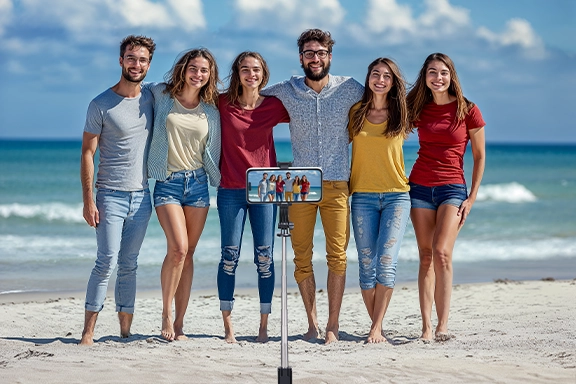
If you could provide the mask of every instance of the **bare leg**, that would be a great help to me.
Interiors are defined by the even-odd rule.
[[[437,225],[433,247],[434,253],[434,269],[436,277],[436,282],[434,296],[438,321],[435,333],[435,338],[443,340],[448,337],[448,321],[452,288],[453,273],[452,266],[452,254],[454,246],[458,233],[458,226],[460,218],[457,214],[459,208],[449,205],[443,205],[439,207],[437,214]]]
[[[167,253],[162,266],[161,273],[161,279],[163,306],[162,315],[162,329],[161,334],[163,338],[169,341],[173,341],[175,337],[175,332],[173,327],[172,304],[181,276],[184,263],[188,248],[188,242],[186,230],[186,221],[182,207],[175,204],[169,204],[156,208],[157,216],[166,236],[167,242]]]
[[[175,340],[181,340],[187,339],[183,331],[184,318],[189,301],[192,286],[194,270],[194,260],[193,262],[194,253],[204,227],[208,213],[209,208],[205,208],[189,207],[187,206],[183,208],[186,221],[186,227],[188,243],[188,248],[187,253],[182,270],[179,283],[174,297],[175,305],[175,318],[174,322]]]
[[[418,283],[420,307],[422,319],[422,330],[421,339],[426,340],[432,340],[433,336],[431,316],[434,297],[435,275],[432,263],[433,258],[432,251],[432,247],[436,222],[436,211],[430,209],[418,208],[411,209],[411,219],[415,230],[416,238],[418,245],[420,262],[418,276]]]
[[[232,324],[231,315],[231,311],[222,311],[222,315],[225,331],[225,341],[228,343],[235,343],[237,342],[234,335],[234,332]]]
[[[96,321],[98,316],[98,312],[94,312],[85,310],[85,317],[84,328],[82,333],[82,337],[79,345],[83,345],[90,346],[94,344],[94,340],[93,340]]]
[[[386,339],[382,333],[382,323],[393,293],[393,289],[377,283],[375,290],[374,299],[374,308],[372,320],[373,320],[369,335],[366,341],[368,343],[377,343],[386,342]]]
[[[316,302],[315,296],[316,290],[316,286],[315,282],[314,275],[313,275],[300,282],[298,285],[302,298],[306,312],[309,326],[308,330],[303,336],[303,340],[308,341],[317,338],[319,334],[317,315]]]
[[[330,271],[328,273],[328,278],[327,287],[328,295],[329,315],[326,329],[325,344],[329,344],[339,339],[339,317],[343,296],[345,285],[346,275],[340,276]]]
[[[261,314],[261,318],[258,337],[256,339],[257,342],[264,343],[268,342],[269,338],[268,337],[267,331],[268,319],[269,315],[267,314]]]
[[[133,318],[133,314],[131,314],[124,312],[118,312],[118,316],[120,325],[120,332],[121,338],[127,338],[131,336],[130,330]]]
[[[373,321],[374,319],[373,317],[374,309],[375,287],[371,289],[361,290],[362,297],[366,307],[368,313],[371,320]]]

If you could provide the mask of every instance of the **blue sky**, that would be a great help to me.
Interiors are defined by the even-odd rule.
[[[455,62],[465,95],[480,106],[487,124],[487,141],[492,142],[576,142],[576,38],[576,1],[570,0],[316,0],[81,0],[0,0],[0,138],[81,139],[87,104],[95,96],[118,81],[120,74],[118,63],[118,44],[127,34],[144,34],[155,39],[157,48],[147,80],[160,82],[180,51],[199,46],[208,47],[217,57],[222,79],[227,75],[233,58],[242,50],[256,50],[264,56],[271,68],[271,84],[301,72],[295,39],[306,28],[330,29],[336,41],[331,70],[333,74],[353,76],[363,84],[367,66],[377,56],[391,57],[399,64],[408,82],[413,82],[425,57],[432,52],[442,52],[451,56]],[[276,138],[288,137],[287,127],[283,126],[276,131]]]

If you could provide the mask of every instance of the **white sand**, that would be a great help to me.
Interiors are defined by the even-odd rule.
[[[307,327],[301,298],[293,291],[288,296],[289,320],[289,364],[293,369],[293,383],[576,383],[576,281],[532,281],[463,285],[455,286],[449,327],[455,338],[446,342],[424,343],[418,340],[421,328],[417,288],[404,284],[397,286],[384,322],[389,344],[364,344],[370,323],[358,290],[346,289],[340,320],[340,342],[326,346],[320,341],[312,343],[301,340],[300,335]],[[277,383],[277,369],[280,364],[280,297],[274,298],[269,330],[271,341],[265,345],[254,342],[259,320],[257,294],[252,291],[237,294],[233,316],[238,343],[230,346],[224,342],[217,295],[193,291],[185,328],[190,340],[168,343],[159,338],[161,303],[158,292],[139,293],[131,338],[119,339],[113,299],[109,298],[96,326],[96,344],[92,347],[78,346],[83,320],[83,295],[59,298],[55,295],[29,297],[14,295],[0,297],[0,383]],[[327,318],[327,297],[325,292],[318,292],[319,321],[324,324]]]

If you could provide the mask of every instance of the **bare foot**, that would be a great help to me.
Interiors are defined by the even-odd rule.
[[[225,331],[225,336],[224,338],[227,343],[230,344],[236,343],[237,341],[235,338],[234,333],[232,329],[230,329]]]
[[[121,338],[127,338],[131,336],[131,335],[130,331],[133,318],[133,314],[131,314],[124,312],[118,312],[118,316],[120,325],[120,334]]]
[[[325,344],[329,344],[335,342],[339,340],[338,331],[338,329],[326,329]]]
[[[448,341],[454,337],[453,335],[446,332],[436,332],[435,337],[435,341],[440,342]]]
[[[431,327],[423,327],[421,337],[420,335],[420,339],[426,342],[426,341],[430,341],[433,340],[433,336],[432,329]]]
[[[93,337],[93,333],[83,333],[82,336],[81,340],[79,343],[79,345],[88,346],[92,346],[94,343]]]
[[[183,324],[177,324],[177,322],[174,322],[173,327],[174,327],[175,335],[174,340],[179,340],[179,341],[188,339],[183,330]]]
[[[258,337],[256,338],[256,342],[263,343],[265,343],[269,341],[269,339],[266,328],[260,328],[259,331]]]
[[[310,327],[308,331],[303,335],[303,340],[305,341],[309,341],[318,338],[319,332],[318,328],[316,327]]]
[[[366,340],[366,343],[380,343],[387,342],[386,338],[385,338],[381,329],[377,329],[373,328],[370,331],[368,336]]]
[[[173,327],[172,319],[169,317],[163,317],[162,320],[162,329],[161,334],[162,338],[163,338],[168,341],[173,341],[175,337],[175,333]]]

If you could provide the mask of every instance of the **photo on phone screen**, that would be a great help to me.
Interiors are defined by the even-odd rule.
[[[317,202],[322,201],[322,171],[320,168],[308,167],[296,168],[298,167],[291,167],[287,168],[251,168],[246,171],[246,194],[248,203],[263,203],[278,204],[282,202],[298,203]]]

